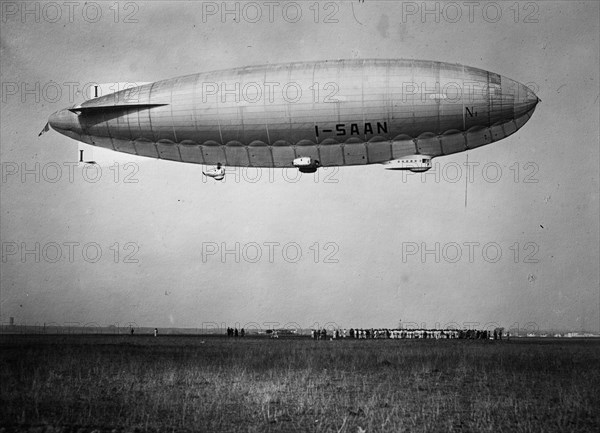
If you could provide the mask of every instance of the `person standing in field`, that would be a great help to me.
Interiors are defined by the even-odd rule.
[[[158,333],[158,329],[156,327],[154,330],[154,337],[157,337]]]

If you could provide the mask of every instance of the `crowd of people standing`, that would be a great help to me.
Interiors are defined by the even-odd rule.
[[[497,328],[493,330],[463,329],[390,329],[387,328],[370,329],[348,328],[350,329],[336,329],[328,331],[324,329],[319,330],[315,329],[311,330],[311,338],[317,340],[348,338],[353,339],[467,339],[488,340],[486,339],[500,340],[504,337],[508,338],[510,334],[504,334],[504,328]]]
[[[227,327],[227,336],[230,337],[244,337],[245,335],[245,329],[243,328],[242,327],[239,331],[236,326],[236,328]]]

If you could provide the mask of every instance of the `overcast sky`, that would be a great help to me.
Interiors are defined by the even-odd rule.
[[[333,322],[343,327],[394,327],[401,321],[434,326],[496,323],[506,327],[599,330],[599,2],[586,2],[428,3],[425,15],[421,2],[315,2],[238,3],[240,15],[221,14],[222,2],[119,2],[75,3],[2,2],[1,43],[1,235],[3,256],[1,266],[0,321],[32,324],[69,322],[150,326],[211,327],[210,323],[269,326],[294,322],[304,328]],[[489,70],[531,86],[542,101],[529,122],[518,133],[490,146],[434,160],[434,168],[426,175],[387,171],[378,165],[319,170],[318,177],[280,170],[230,169],[224,182],[203,179],[201,166],[131,156],[83,145],[53,131],[37,138],[50,113],[83,100],[81,92],[91,82],[149,82],[197,72],[257,64],[340,58],[416,58],[458,63]],[[78,150],[99,163],[100,171],[69,163],[78,161]],[[467,179],[466,158],[474,169]]]

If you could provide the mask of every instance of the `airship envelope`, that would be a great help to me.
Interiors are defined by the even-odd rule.
[[[255,66],[200,73],[144,84],[94,98],[52,114],[48,123],[56,131],[78,141],[120,152],[181,162],[218,166],[204,173],[221,174],[221,166],[275,167],[296,167],[304,172],[313,172],[319,167],[374,164],[379,163],[390,169],[424,171],[431,167],[431,159],[483,146],[500,140],[514,133],[531,118],[539,99],[527,86],[495,73],[467,66],[432,61],[371,59],[304,62]]]

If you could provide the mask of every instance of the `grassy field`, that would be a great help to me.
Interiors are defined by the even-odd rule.
[[[0,340],[0,431],[71,432],[104,431],[221,431],[410,432],[466,431],[483,432],[596,432],[600,426],[600,341],[524,339],[498,342],[469,340],[369,340],[315,341],[307,339],[233,339],[210,337],[53,336],[1,335]]]

